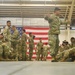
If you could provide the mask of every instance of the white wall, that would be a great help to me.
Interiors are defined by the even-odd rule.
[[[25,19],[19,18],[0,18],[0,25],[6,25],[6,21],[9,20],[11,21],[12,25],[22,25],[22,23],[24,27],[25,25],[28,26],[33,26],[31,25],[36,26],[48,26],[48,22],[45,20],[43,19],[45,18],[23,18]]]
[[[6,21],[9,20],[11,21],[12,25],[25,26],[49,26],[48,22],[45,20],[43,19],[45,18],[23,18],[25,19],[19,18],[0,18],[0,25],[6,25]],[[59,36],[60,40],[60,42],[61,44],[63,40],[67,40],[67,34],[66,30],[61,30],[61,32]],[[70,37],[75,37],[75,30],[72,30],[70,31],[71,35]]]

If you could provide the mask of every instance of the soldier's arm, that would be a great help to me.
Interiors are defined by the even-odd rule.
[[[13,35],[11,37],[11,38],[16,39],[18,35],[18,32],[17,32],[13,33]]]
[[[69,57],[70,51],[71,50],[65,50],[64,52],[63,59],[62,57],[61,62],[65,62],[68,57]]]
[[[26,34],[26,39],[27,41],[28,37]]]
[[[4,36],[7,36],[7,28],[4,28],[3,33]]]
[[[36,46],[36,52],[38,52],[38,46]]]
[[[48,20],[48,22],[52,22],[53,20],[53,19],[52,15],[47,15],[43,18],[46,20]]]
[[[67,21],[61,21],[61,25],[64,24],[70,24],[70,21],[66,20]]]

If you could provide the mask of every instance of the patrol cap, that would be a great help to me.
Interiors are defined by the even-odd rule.
[[[54,11],[58,11],[62,9],[59,9],[61,8],[55,7]]]

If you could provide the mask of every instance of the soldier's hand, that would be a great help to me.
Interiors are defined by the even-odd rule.
[[[50,14],[46,14],[45,17],[50,17]]]

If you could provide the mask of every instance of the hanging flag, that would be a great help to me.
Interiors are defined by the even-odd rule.
[[[33,55],[32,58],[36,58],[36,46],[39,41],[39,38],[42,38],[43,44],[48,43],[48,32],[49,28],[47,27],[24,27],[22,28],[26,30],[26,34],[29,36],[30,31],[34,36],[35,34],[35,38],[34,41],[35,47],[33,51]],[[51,59],[50,53],[48,51],[48,54],[47,59]],[[27,54],[29,54],[29,49],[28,47]],[[29,42],[26,43],[29,44]]]

